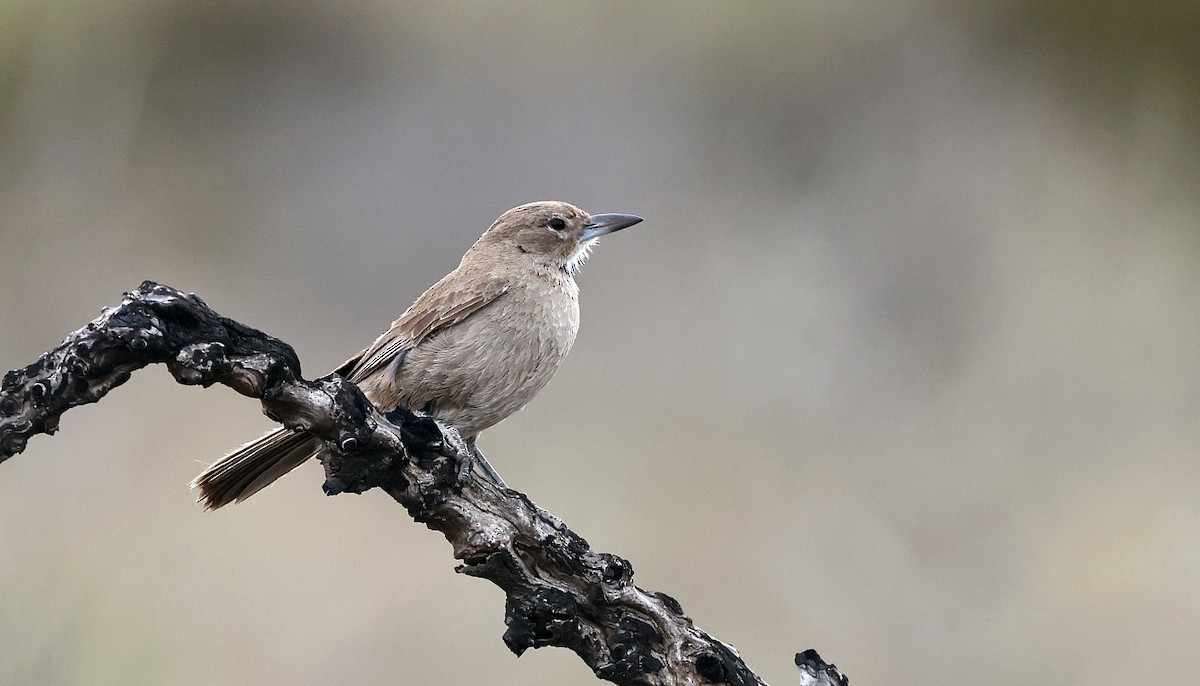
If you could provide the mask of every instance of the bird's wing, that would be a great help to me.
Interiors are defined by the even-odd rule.
[[[432,333],[460,322],[505,293],[510,288],[506,280],[485,275],[472,279],[463,274],[451,273],[425,292],[389,329],[358,355],[346,361],[335,372],[357,383],[374,373],[386,367],[399,355],[403,355]]]

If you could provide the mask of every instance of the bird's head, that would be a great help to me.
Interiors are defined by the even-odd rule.
[[[611,213],[591,215],[576,206],[560,201],[542,201],[522,205],[506,212],[497,219],[479,240],[478,245],[526,256],[572,275],[585,260],[599,237],[639,223],[643,220],[635,215]]]

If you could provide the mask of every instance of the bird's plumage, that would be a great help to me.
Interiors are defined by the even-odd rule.
[[[457,268],[427,290],[370,346],[338,368],[337,373],[358,384],[374,405],[387,412],[401,406],[424,411],[454,426],[472,447],[479,433],[522,408],[547,383],[574,343],[579,324],[578,289],[572,275],[597,237],[641,221],[632,215],[591,215],[565,202],[541,202],[520,206],[503,214],[466,253]],[[280,427],[233,452],[204,471],[192,483],[209,509],[245,499],[314,455],[321,445],[313,436]]]
[[[480,274],[475,270],[459,267],[428,290],[370,346],[338,368],[337,372],[353,382],[359,382],[390,364],[397,356],[419,344],[433,332],[458,323],[506,292],[512,286],[507,281],[489,274]]]

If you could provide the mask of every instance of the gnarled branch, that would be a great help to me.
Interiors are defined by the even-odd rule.
[[[29,366],[8,372],[0,386],[0,462],[22,451],[31,435],[56,432],[61,414],[78,405],[95,402],[147,364],[164,363],[179,383],[209,386],[217,382],[262,401],[265,414],[288,427],[309,432],[324,440],[325,492],[332,494],[381,488],[407,509],[412,518],[443,534],[452,545],[462,573],[490,580],[507,593],[504,641],[514,653],[549,645],[571,648],[602,678],[620,684],[763,684],[732,648],[696,627],[673,598],[635,587],[631,563],[614,555],[592,551],[585,540],[519,492],[501,488],[464,470],[466,449],[455,430],[404,408],[384,415],[353,384],[335,374],[312,382],[301,378],[299,361],[291,345],[214,313],[199,297],[148,281]],[[797,656],[797,665],[813,679],[805,683],[845,686],[844,678],[810,651]]]

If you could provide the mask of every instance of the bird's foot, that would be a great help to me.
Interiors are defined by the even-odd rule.
[[[454,487],[459,490],[468,482],[474,460],[472,449],[460,447],[458,451],[454,455],[454,460],[453,464],[455,477],[454,482]]]

